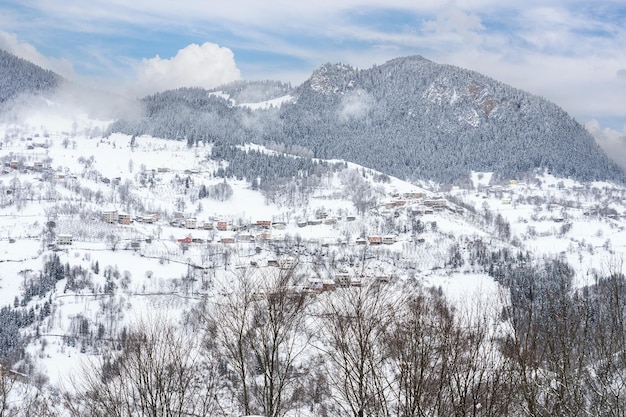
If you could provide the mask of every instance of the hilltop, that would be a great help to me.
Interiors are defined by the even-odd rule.
[[[328,64],[315,71],[309,80],[291,90],[284,85],[265,83],[267,94],[258,96],[268,101],[273,98],[276,105],[256,106],[237,100],[241,82],[236,90],[228,87],[210,92],[199,89],[181,89],[143,98],[147,111],[145,118],[134,120],[120,120],[107,131],[138,135],[145,134],[186,141],[191,145],[197,142],[239,144],[250,142],[265,144],[275,143],[307,150],[315,157],[326,159],[338,158],[361,164],[406,180],[432,180],[442,183],[468,183],[471,170],[493,172],[499,178],[519,177],[547,170],[555,175],[584,181],[595,180],[624,181],[624,172],[607,157],[587,131],[555,104],[477,73],[452,66],[438,64],[420,57],[407,57],[393,60],[373,68],[361,70],[342,64]],[[249,83],[248,88],[257,92],[263,89],[263,84]]]

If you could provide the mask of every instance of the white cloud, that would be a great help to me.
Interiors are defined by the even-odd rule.
[[[55,59],[47,57],[38,52],[37,48],[26,42],[20,41],[16,35],[5,31],[0,30],[0,48],[18,57],[28,61],[46,69],[51,70],[61,75],[68,77],[74,74],[73,68],[71,63],[64,59]]]
[[[364,90],[360,89],[357,89],[348,93],[343,97],[339,114],[341,120],[346,121],[353,119],[359,120],[365,117],[375,103],[374,98]]]
[[[595,139],[598,144],[606,153],[610,158],[624,169],[626,169],[626,136],[623,132],[619,132],[608,128],[602,128],[597,120],[593,119],[585,124],[586,128]]]
[[[441,34],[447,34],[456,33],[465,41],[476,41],[476,32],[484,29],[480,17],[473,13],[469,13],[462,10],[453,2],[448,2],[444,7],[437,15],[437,20],[427,22],[424,26],[424,30],[435,32]]]
[[[178,51],[177,55],[169,59],[162,59],[158,55],[153,58],[143,60],[137,71],[137,84],[135,88],[137,94],[146,94],[183,87],[193,87],[212,88],[241,78],[240,72],[236,65],[233,52],[229,49],[213,43],[207,42],[201,45],[192,44]]]

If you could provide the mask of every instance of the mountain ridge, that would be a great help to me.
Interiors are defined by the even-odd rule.
[[[342,159],[354,162],[409,181],[429,180],[447,184],[467,184],[472,171],[494,172],[496,179],[522,178],[527,175],[545,171],[563,177],[586,181],[609,180],[624,183],[625,172],[605,154],[587,131],[556,104],[473,71],[434,62],[418,55],[396,58],[368,69],[360,69],[344,64],[326,64],[315,70],[309,79],[295,87],[277,81],[239,82],[211,90],[188,88],[167,91],[144,97],[140,102],[145,111],[116,112],[114,122],[108,126],[107,135],[118,132],[137,136],[144,134],[187,142],[190,146],[200,142],[235,145],[244,143],[279,144],[287,149],[295,148],[322,159]],[[34,78],[52,81],[39,83],[12,81],[16,86],[10,95],[53,90],[61,78],[30,63],[23,75],[19,69],[27,62],[15,57],[1,69],[4,80],[20,79],[31,80],[30,73],[40,74]],[[282,95],[293,96],[280,105],[257,108],[236,105],[237,101],[269,100]]]
[[[363,70],[347,71],[344,66],[326,64],[299,87],[297,100],[281,108],[284,117],[290,119],[289,128],[297,133],[287,138],[300,145],[311,141],[316,157],[338,156],[404,178],[424,176],[442,182],[467,178],[468,170],[495,171],[505,178],[517,176],[536,169],[548,169],[559,175],[586,180],[604,178],[623,180],[623,172],[605,156],[588,132],[555,104],[472,71],[433,62],[421,57],[406,57],[392,60],[382,65]],[[354,97],[358,103],[365,104],[349,118],[335,117],[346,109],[354,108]],[[309,109],[323,108],[318,117],[311,117]],[[339,147],[327,141],[333,136],[338,137]],[[307,118],[314,124],[323,124],[325,128],[313,129]],[[568,152],[572,162],[565,161],[562,152]],[[416,160],[402,158],[406,153],[414,155]],[[320,87],[325,81],[328,87],[320,94]]]

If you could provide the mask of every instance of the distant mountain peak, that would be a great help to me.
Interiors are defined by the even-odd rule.
[[[191,145],[199,141],[218,143],[274,143],[306,150],[317,158],[347,160],[407,180],[431,180],[443,183],[469,182],[470,172],[494,172],[494,178],[510,179],[547,170],[554,175],[579,180],[609,180],[624,181],[625,173],[603,153],[589,133],[563,110],[551,102],[472,71],[449,65],[439,64],[419,56],[397,58],[368,69],[359,69],[340,63],[323,65],[314,71],[309,79],[294,89],[283,84],[252,85],[238,84],[229,91],[222,89],[231,99],[238,93],[240,102],[289,96],[280,106],[238,108],[198,97],[185,98],[182,91],[145,99],[149,117],[139,121],[119,121],[109,131],[188,140]]]
[[[314,92],[323,95],[342,93],[353,88],[354,86],[354,80],[358,71],[351,66],[339,63],[335,64],[328,63],[314,71],[314,72],[308,81],[308,87]]]

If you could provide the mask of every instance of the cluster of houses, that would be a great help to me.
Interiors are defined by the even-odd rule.
[[[113,224],[117,224],[130,225],[132,221],[130,214],[122,212],[118,212],[117,210],[106,210],[102,212],[102,220],[107,223]],[[151,215],[151,218],[157,217],[158,219],[158,215]]]
[[[412,215],[427,215],[442,211],[445,209],[451,209],[446,199],[440,198],[426,198],[426,194],[421,192],[411,192],[409,193],[405,193],[401,196],[398,194],[391,195],[394,199],[383,204],[383,208],[389,210],[401,208],[408,208]]]
[[[215,230],[219,232],[232,232],[232,234],[220,234],[216,242],[224,244],[232,244],[240,242],[271,241],[285,240],[281,234],[272,235],[272,231],[283,231],[287,226],[287,222],[261,219],[249,224],[238,224],[222,219],[211,219],[201,222],[193,217],[186,217],[181,213],[175,213],[174,218],[170,223],[171,226],[183,228],[190,230]],[[452,209],[444,198],[426,198],[426,194],[421,192],[411,192],[409,193],[391,195],[395,199],[384,204],[384,209],[407,209],[411,215],[426,215],[446,209]],[[155,213],[146,214],[134,217],[127,213],[112,209],[102,211],[102,221],[111,224],[129,225],[134,222],[153,224],[160,220],[160,216]],[[329,216],[324,210],[318,210],[313,218],[296,221],[296,225],[300,227],[337,224],[341,219]],[[398,237],[394,235],[369,235],[371,236],[356,238],[355,245],[392,245],[398,241]],[[180,244],[199,244],[206,243],[205,239],[189,236],[176,239]],[[71,235],[57,235],[57,242],[58,246],[72,245],[73,240]],[[355,221],[357,216],[347,215],[344,220],[348,222]]]
[[[258,220],[254,223],[237,224],[223,219],[211,219],[202,222],[193,217],[185,217],[183,213],[175,213],[170,226],[193,230],[215,230],[219,232],[232,232],[232,234],[219,236],[217,242],[225,244],[233,244],[239,242],[270,241],[285,239],[280,234],[272,235],[272,231],[284,230],[287,226],[287,222],[264,219]],[[446,200],[442,198],[426,198],[426,194],[422,192],[408,192],[410,193],[396,194],[391,195],[395,199],[384,204],[384,209],[401,208],[409,210],[412,215],[425,215],[451,208]],[[107,223],[128,225],[135,221],[147,224],[152,224],[160,220],[159,214],[148,214],[131,218],[130,214],[113,210],[107,210],[102,212],[102,220]],[[329,216],[324,210],[318,210],[313,218],[296,221],[296,225],[300,227],[337,224],[341,219]],[[354,242],[358,245],[392,245],[398,241],[397,235],[371,235],[366,237],[359,238]],[[205,239],[189,236],[176,239],[180,244],[200,244],[205,243]],[[357,220],[355,215],[346,215],[345,221],[349,222]]]
[[[41,161],[34,161],[32,165],[24,164],[19,161],[15,160],[11,160],[9,161],[5,161],[2,168],[2,174],[8,174],[14,171],[18,171],[26,173],[29,172],[44,172],[44,163]]]

